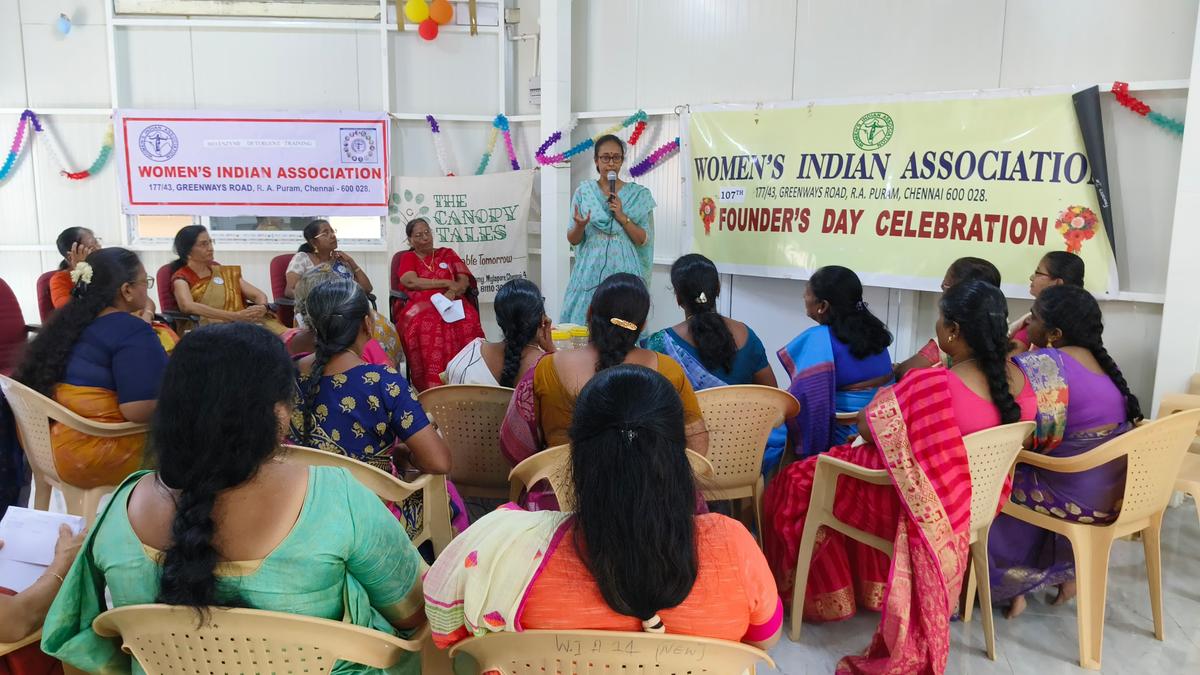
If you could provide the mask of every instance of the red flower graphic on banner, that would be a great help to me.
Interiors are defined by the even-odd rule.
[[[714,200],[710,197],[704,197],[701,201],[699,212],[705,227],[705,234],[709,236],[712,223],[716,215],[716,205]]]
[[[1089,208],[1082,206],[1073,205],[1068,207],[1060,213],[1055,223],[1055,227],[1062,235],[1066,243],[1066,251],[1077,254],[1081,249],[1084,242],[1093,238],[1098,220],[1096,213]]]

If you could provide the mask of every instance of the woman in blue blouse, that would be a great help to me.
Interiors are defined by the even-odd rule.
[[[857,275],[848,268],[833,265],[820,268],[812,275],[805,290],[804,301],[807,316],[819,324],[804,331],[777,353],[790,378],[789,390],[801,404],[800,415],[787,422],[794,441],[799,438],[798,455],[805,457],[822,452],[847,440],[856,426],[835,424],[835,413],[857,412],[867,405],[880,387],[893,381],[892,361],[887,349],[893,339],[885,324],[872,314],[863,300],[863,287]]]
[[[72,271],[72,300],[55,313],[31,344],[16,379],[88,419],[102,423],[147,422],[153,414],[168,356],[146,317],[136,313],[146,308],[151,279],[135,253],[122,248],[105,248],[92,253]],[[145,440],[144,433],[107,439],[83,434],[58,423],[51,423],[51,441],[58,475],[67,483],[82,488],[119,484],[127,475],[141,467]]]
[[[768,362],[764,347],[755,332],[743,323],[720,315],[715,305],[720,289],[718,272],[714,263],[703,255],[689,254],[676,259],[671,268],[671,281],[679,307],[685,312],[684,321],[653,334],[644,343],[645,347],[671,357],[682,365],[695,391],[718,386],[748,384],[756,384],[774,387],[778,384]]]

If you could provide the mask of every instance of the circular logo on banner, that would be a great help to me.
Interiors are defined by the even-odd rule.
[[[169,160],[176,154],[179,145],[177,135],[169,128],[160,124],[153,124],[145,128],[139,136],[138,143],[140,149],[144,156],[153,161],[161,162]]]
[[[341,128],[342,163],[363,164],[375,164],[378,160],[377,130],[372,128]]]
[[[882,112],[871,112],[861,117],[855,124],[853,128],[853,140],[858,147],[865,151],[871,151],[881,148],[889,142],[894,132],[894,122],[890,116]]]

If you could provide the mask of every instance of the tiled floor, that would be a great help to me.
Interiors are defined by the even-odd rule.
[[[1187,502],[1180,507],[1169,509],[1164,523],[1163,554],[1165,642],[1154,640],[1141,542],[1116,541],[1110,567],[1102,662],[1104,673],[1200,673],[1200,524],[1192,504]],[[996,607],[997,661],[988,660],[984,651],[981,625],[977,614],[969,624],[952,623],[948,673],[969,675],[1000,674],[1006,675],[1084,673],[1077,661],[1075,602],[1063,607],[1049,607],[1045,598],[1031,599],[1027,611],[1015,621],[1004,620],[1001,607]],[[836,662],[844,655],[859,652],[868,644],[879,614],[865,613],[845,622],[830,624],[805,624],[800,643],[790,642],[785,635],[771,652],[778,670],[760,668],[759,673],[784,673],[788,675],[833,674]]]

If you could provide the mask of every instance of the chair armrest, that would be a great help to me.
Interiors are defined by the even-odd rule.
[[[1185,410],[1200,408],[1200,394],[1192,394],[1175,393],[1165,395],[1160,402],[1157,418],[1161,419],[1166,416],[1173,413]]]
[[[27,323],[24,327],[26,333],[36,333],[40,331],[42,324],[32,323]]]
[[[852,423],[857,422],[858,416],[858,412],[836,412],[835,417],[836,421],[840,423]]]
[[[277,297],[274,302],[276,306],[284,306],[293,307],[295,306],[295,302],[293,298],[281,297]]]
[[[1019,452],[1014,464],[1025,464],[1052,471],[1064,473],[1077,473],[1091,469],[1128,454],[1128,448],[1109,441],[1090,451],[1071,457],[1054,457],[1027,450],[1023,450]]]
[[[393,289],[389,291],[389,297],[392,299],[399,299],[407,301],[410,297],[403,291]]]
[[[875,485],[892,485],[892,480],[889,473],[883,469],[868,469],[852,463],[822,453],[818,458],[815,476],[820,475],[824,476],[831,480],[841,475],[849,476]],[[814,482],[820,479],[814,477]]]
[[[167,322],[186,321],[190,321],[198,323],[201,318],[197,315],[175,311],[165,310],[161,312],[161,314]]]
[[[34,644],[40,641],[42,634],[40,628],[28,636],[12,643],[0,643],[0,657],[29,645]]]
[[[48,417],[80,433],[95,437],[108,438],[116,438],[134,435],[148,432],[148,424],[130,422],[112,423],[99,423],[82,417],[66,409],[53,409],[47,408],[45,412]]]

